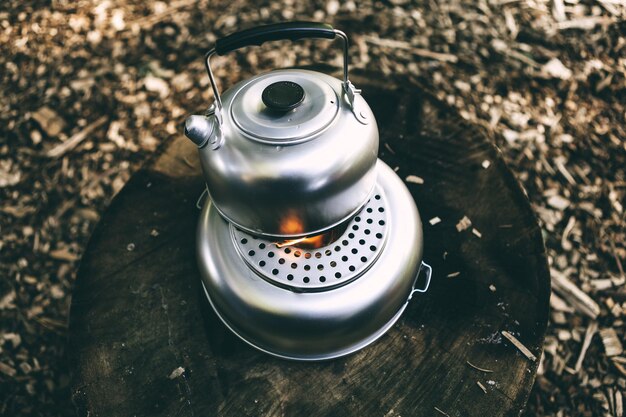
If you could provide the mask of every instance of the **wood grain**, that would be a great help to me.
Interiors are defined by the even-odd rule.
[[[527,198],[486,134],[462,121],[458,115],[408,79],[386,80],[372,74],[353,78],[375,113],[381,134],[381,157],[404,178],[410,174],[424,178],[424,184],[407,184],[424,219],[425,260],[433,266],[434,278],[429,292],[413,299],[400,321],[379,341],[357,353],[342,359],[319,363],[302,363],[279,360],[254,350],[233,336],[218,320],[201,294],[194,249],[195,229],[198,213],[195,204],[204,187],[192,144],[183,139],[175,139],[162,156],[133,177],[112,203],[93,235],[81,265],[71,309],[71,357],[74,374],[73,398],[79,416],[437,416],[436,407],[451,416],[518,416],[523,409],[538,367],[500,335],[508,330],[539,359],[548,317],[550,282],[542,238]],[[481,237],[469,230],[458,232],[454,225],[466,215]],[[170,380],[170,373],[181,366],[186,372]],[[427,221],[436,215],[443,221],[431,227]],[[488,374],[468,365],[466,361],[494,372]],[[485,159],[491,161],[487,170],[480,165]]]

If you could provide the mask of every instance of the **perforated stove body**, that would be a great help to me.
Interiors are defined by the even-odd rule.
[[[333,230],[332,239],[326,239],[321,247],[312,247],[301,242],[284,242],[263,239],[238,229],[223,219],[209,199],[205,202],[198,228],[198,262],[206,295],[213,308],[224,324],[243,340],[258,349],[279,357],[300,360],[324,360],[346,355],[362,348],[376,340],[392,326],[403,312],[413,292],[426,289],[415,289],[416,279],[422,265],[422,224],[414,201],[401,179],[380,159],[377,163],[377,183],[369,200],[355,216]]]

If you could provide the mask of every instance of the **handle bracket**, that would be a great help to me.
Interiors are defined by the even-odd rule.
[[[419,270],[416,276],[413,288],[407,300],[410,301],[415,293],[423,293],[427,292],[431,282],[432,271],[432,267],[424,262],[422,262]],[[423,288],[416,288],[417,281],[423,270],[425,274],[426,282]]]

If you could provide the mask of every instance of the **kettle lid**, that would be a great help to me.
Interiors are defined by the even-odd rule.
[[[233,88],[234,92],[230,103],[225,103],[228,113],[238,128],[254,140],[264,142],[285,144],[305,141],[329,126],[338,114],[340,103],[337,93],[324,79],[324,75],[313,71],[299,70],[277,70],[251,79],[239,88]]]

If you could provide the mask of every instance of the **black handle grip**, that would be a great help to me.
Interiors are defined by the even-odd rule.
[[[336,35],[332,26],[328,24],[313,22],[286,22],[266,25],[233,33],[216,41],[215,50],[218,55],[223,55],[246,46],[256,45],[260,45],[267,41],[284,40],[297,40],[305,38],[313,38],[334,39]]]

